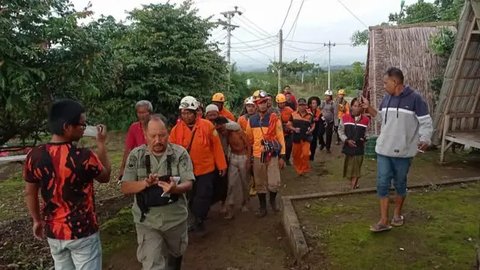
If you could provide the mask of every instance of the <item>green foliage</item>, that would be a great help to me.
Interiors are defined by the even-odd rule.
[[[177,8],[173,4],[149,5],[131,12],[129,19],[132,23],[125,40],[123,49],[125,65],[124,81],[125,85],[125,96],[132,98],[142,98],[150,100],[157,108],[161,108],[161,112],[166,112],[177,107],[179,100],[186,95],[191,95],[200,98],[208,98],[211,94],[220,90],[223,82],[225,82],[226,64],[219,55],[217,45],[207,43],[209,29],[214,25],[206,20],[197,16],[196,11],[190,8],[190,4],[186,2]]]
[[[425,22],[446,21],[454,21],[458,20],[459,16],[464,4],[465,0],[436,0],[432,3],[426,2],[423,0],[418,0],[418,2],[410,5],[405,5],[404,1],[401,2],[400,11],[397,13],[391,13],[389,16],[389,22],[395,22],[398,24],[408,24]]]
[[[436,54],[442,57],[448,58],[452,52],[455,44],[455,39],[456,33],[452,30],[448,28],[441,28],[439,32],[435,35],[430,38],[429,42],[429,46],[433,51]]]
[[[357,46],[366,45],[368,42],[369,38],[369,34],[368,29],[366,29],[362,31],[357,30],[359,31],[354,32],[354,33],[351,37],[351,41],[353,44],[353,46]]]
[[[131,11],[127,22],[118,24],[113,17],[104,17],[85,25],[79,25],[78,20],[91,15],[88,7],[80,12],[75,10],[68,0],[35,1],[31,0],[11,0],[0,4],[0,89],[0,145],[17,136],[27,138],[45,129],[46,112],[53,101],[60,98],[72,98],[80,101],[88,108],[88,121],[94,123],[104,122],[112,129],[125,129],[134,118],[133,105],[140,99],[150,99],[157,111],[165,113],[175,109],[180,98],[185,95],[193,95],[202,99],[223,88],[226,78],[226,65],[216,45],[208,43],[209,31],[213,26],[207,19],[201,19],[187,1],[179,6],[168,4],[150,5]]]

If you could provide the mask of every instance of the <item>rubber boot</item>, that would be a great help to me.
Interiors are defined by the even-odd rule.
[[[266,194],[264,193],[258,193],[257,195],[259,200],[260,206],[259,210],[256,212],[256,216],[259,217],[265,217],[267,215],[266,204]]]
[[[276,197],[277,193],[275,192],[269,192],[269,200],[271,207],[274,212],[278,212],[280,211],[276,204]]]
[[[181,266],[183,257],[184,256],[176,257],[169,255],[167,261],[167,270],[181,270]]]

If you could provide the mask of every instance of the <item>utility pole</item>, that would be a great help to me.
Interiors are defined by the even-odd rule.
[[[230,89],[231,75],[232,66],[231,63],[231,31],[240,26],[235,25],[231,25],[231,20],[236,14],[241,15],[242,15],[242,11],[238,11],[238,6],[234,6],[234,10],[222,12],[221,13],[227,20],[228,21],[223,21],[219,19],[218,22],[219,25],[223,25],[225,27],[223,28],[227,30],[227,56],[228,68],[227,66],[228,72],[228,78],[227,91],[231,90]]]
[[[282,63],[283,45],[283,33],[281,28],[279,31],[279,54],[278,71],[278,93],[281,93],[282,89],[282,85],[281,81],[282,75]]]
[[[324,43],[324,46],[328,46],[328,55],[329,53],[328,60],[328,89],[326,90],[332,90],[331,87],[331,47],[336,46],[336,44],[329,41],[327,45],[327,43]]]

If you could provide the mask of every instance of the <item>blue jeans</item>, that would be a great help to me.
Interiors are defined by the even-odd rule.
[[[51,254],[54,260],[54,266],[56,270],[68,270],[72,269],[81,270],[98,270],[102,269],[102,255],[101,244],[98,232],[87,237],[73,240],[62,240],[47,238],[48,243],[50,247]]]
[[[389,190],[391,186],[392,180],[396,191],[397,195],[404,197],[407,193],[407,176],[411,163],[412,158],[402,158],[390,157],[377,154],[377,195],[381,198],[388,196]]]

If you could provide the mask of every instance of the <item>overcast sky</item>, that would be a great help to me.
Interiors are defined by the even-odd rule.
[[[366,62],[367,46],[355,47],[340,44],[350,43],[350,37],[357,30],[362,30],[370,26],[379,24],[388,20],[389,13],[399,11],[401,0],[305,0],[300,11],[302,0],[293,0],[288,16],[283,27],[284,38],[288,35],[285,42],[283,56],[284,61],[302,60],[304,56],[307,61],[318,63],[322,66],[326,66],[328,62],[328,49],[323,44],[329,41],[339,44],[332,48],[331,57],[332,65],[341,65],[350,64],[356,61]],[[278,59],[278,32],[281,27],[290,4],[290,0],[196,0],[195,4],[200,16],[205,17],[213,16],[213,21],[224,17],[219,12],[232,10],[236,5],[243,14],[233,18],[232,23],[240,27],[232,31],[232,59],[241,70],[266,67],[270,61]],[[163,3],[167,1],[143,0],[71,0],[77,9],[82,9],[91,1],[94,16],[111,15],[120,20],[126,17],[125,11],[131,10],[144,4],[155,3]],[[212,39],[226,44],[226,31],[219,28],[212,31]],[[407,5],[417,2],[415,0],[406,0]],[[182,1],[173,0],[169,3],[181,3]],[[296,26],[292,27],[298,14]],[[311,42],[319,44],[303,43]]]

